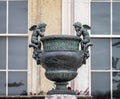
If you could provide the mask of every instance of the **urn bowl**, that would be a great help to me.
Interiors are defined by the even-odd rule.
[[[77,37],[78,36],[62,35],[52,35],[50,36],[45,36],[41,38],[41,42],[43,43],[43,49],[41,57],[41,63],[43,67],[46,71],[45,70],[45,75],[49,80],[54,81],[56,85],[56,89],[54,89],[48,92],[48,94],[76,94],[72,91],[70,91],[66,89],[67,82],[74,79],[77,75],[77,70],[83,63],[83,59],[84,55],[83,51],[80,50],[80,46],[81,38]]]

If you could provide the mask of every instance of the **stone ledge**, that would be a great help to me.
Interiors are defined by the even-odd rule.
[[[0,99],[45,99],[45,96],[41,95],[40,96],[36,95],[37,96],[0,96]],[[77,96],[77,99],[92,99],[92,97],[90,96]]]
[[[92,96],[77,96],[78,99],[92,99]]]

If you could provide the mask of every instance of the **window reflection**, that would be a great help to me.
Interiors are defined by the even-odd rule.
[[[91,81],[91,87],[93,99],[110,99],[110,77],[109,73],[92,73],[91,78],[92,76]]]
[[[4,37],[0,37],[0,69],[6,69],[6,38]]]
[[[120,2],[115,2],[111,3],[113,4],[113,12],[112,10],[113,14],[112,12],[113,18],[113,34],[117,34],[120,35],[120,12],[119,14],[120,6]]]
[[[110,34],[110,3],[108,2],[92,2],[91,5],[91,28],[92,26],[91,30],[91,34]]]
[[[8,68],[11,69],[27,69],[27,46],[28,48],[27,43],[27,38],[23,37],[25,38],[21,37],[9,37],[8,40],[8,66],[9,64]]]
[[[27,33],[27,18],[28,11],[27,7],[28,9],[27,5],[27,1],[9,1],[9,16],[8,29],[8,33]]]
[[[0,70],[0,95],[5,95],[6,93],[6,73],[5,72],[1,72]]]
[[[111,1],[109,0],[90,0],[93,1],[102,1],[100,2],[105,1]]]
[[[8,75],[8,91],[9,95],[27,95],[27,73],[23,72],[9,72]]]
[[[113,75],[113,98],[116,99],[120,99],[120,72],[114,72]]]
[[[113,39],[112,42],[112,64],[113,70],[120,70],[120,39]]]
[[[0,34],[3,33],[7,32],[6,31],[6,2],[4,1],[0,1]]]
[[[120,0],[111,0],[114,1],[120,1]]]
[[[94,71],[95,70],[103,70],[110,69],[110,40],[108,39],[92,39],[91,42],[92,42],[94,46],[91,47],[91,63],[92,61],[91,66]]]

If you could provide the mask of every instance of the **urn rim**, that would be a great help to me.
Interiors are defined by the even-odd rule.
[[[48,35],[43,37],[42,36],[41,41],[48,40],[61,39],[70,39],[77,40],[81,41],[81,38],[74,35]]]

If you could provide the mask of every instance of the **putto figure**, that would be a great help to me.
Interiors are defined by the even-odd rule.
[[[32,27],[28,30],[33,31],[31,39],[31,43],[33,44],[29,44],[29,47],[33,47],[34,50],[33,53],[32,57],[37,61],[37,64],[40,64],[39,58],[40,60],[41,47],[41,43],[39,39],[38,41],[39,37],[43,37],[44,35],[44,34],[47,24],[43,23],[40,23],[37,27],[37,25],[30,26]]]
[[[83,25],[80,22],[75,22],[73,25],[74,27],[76,32],[76,34],[78,37],[81,37],[82,41],[81,41],[81,50],[83,50],[85,55],[85,59],[84,60],[86,60],[89,57],[89,51],[88,51],[88,47],[93,45],[90,43],[90,37],[88,31],[87,30],[91,29],[91,27],[87,25]],[[86,61],[84,61],[84,65],[86,63]],[[82,36],[82,37],[81,36]]]
[[[41,37],[45,36],[44,35],[45,30],[47,25],[44,23],[39,24],[38,26],[36,25],[34,25],[28,30],[33,31],[31,39],[31,42],[36,45],[40,44],[39,43],[38,37],[40,36]]]

